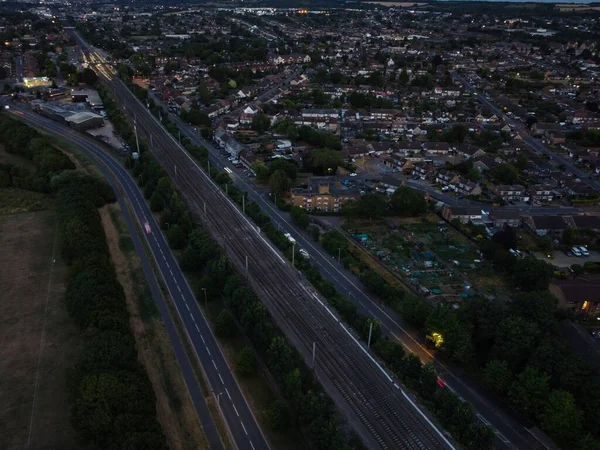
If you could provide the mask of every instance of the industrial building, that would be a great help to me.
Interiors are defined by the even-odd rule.
[[[82,90],[74,91],[76,90],[71,91],[71,98],[73,103],[80,102],[86,102],[93,110],[98,111],[102,110],[104,108],[103,103],[97,91],[87,89],[89,90]]]
[[[73,112],[60,107],[53,104],[45,103],[39,103],[34,106],[34,109],[37,109],[43,115],[53,120],[63,123],[67,123],[66,119],[76,113]]]
[[[79,131],[83,131],[104,126],[104,121],[102,116],[89,112],[79,112],[66,117],[66,121],[69,125],[72,128]]]

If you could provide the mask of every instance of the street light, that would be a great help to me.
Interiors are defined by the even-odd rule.
[[[204,293],[205,305],[205,309],[207,309],[207,292],[206,288],[201,288],[201,289]]]

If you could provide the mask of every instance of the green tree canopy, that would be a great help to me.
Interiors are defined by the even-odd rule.
[[[401,186],[395,191],[390,200],[390,206],[393,212],[401,216],[409,216],[414,217],[423,214],[427,211],[427,204],[424,195],[420,192],[405,185]]]

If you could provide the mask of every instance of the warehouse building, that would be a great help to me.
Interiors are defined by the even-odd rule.
[[[102,116],[89,112],[80,112],[69,116],[65,119],[69,126],[74,129],[79,131],[83,131],[104,126],[104,121]]]
[[[67,123],[66,119],[76,113],[65,109],[55,105],[47,103],[39,103],[34,106],[34,109],[37,109],[43,115],[53,120],[63,123]]]
[[[104,108],[103,103],[97,91],[88,89],[89,90],[75,90],[71,91],[71,98],[73,103],[80,102],[86,102],[93,110],[98,111],[102,110]]]

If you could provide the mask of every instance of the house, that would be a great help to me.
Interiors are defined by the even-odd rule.
[[[537,236],[544,236],[548,235],[558,237],[562,236],[563,233],[567,226],[565,221],[562,216],[552,215],[546,216],[524,216],[524,222]]]
[[[435,178],[435,182],[444,186],[450,185],[458,180],[458,174],[442,169],[443,170],[439,170]]]
[[[485,155],[481,157],[474,161],[473,166],[481,172],[484,172],[489,170],[501,163],[501,159],[497,157],[495,158],[489,155]]]
[[[222,148],[226,150],[229,154],[237,159],[240,153],[245,147],[237,141],[231,134],[223,130],[217,130],[214,135],[214,139],[217,144]]]
[[[553,123],[540,122],[536,122],[531,126],[531,131],[534,136],[541,136],[549,132],[554,132],[561,131],[561,128],[559,124]]]
[[[369,118],[373,120],[392,120],[399,111],[398,111],[394,109],[372,109],[369,114]]]
[[[521,216],[519,211],[514,211],[503,209],[495,209],[490,212],[489,217],[493,224],[494,228],[501,229],[505,224],[511,227],[516,228],[521,225]]]
[[[420,142],[414,141],[400,141],[397,145],[397,153],[401,154],[404,156],[419,154],[422,152],[422,146]]]
[[[308,210],[329,211],[338,212],[346,202],[360,198],[360,194],[349,190],[339,191],[328,184],[317,184],[306,189],[302,188],[295,188],[291,189],[291,198],[292,204]]]
[[[554,196],[553,191],[550,187],[537,184],[538,185],[533,185],[528,188],[526,192],[529,197],[530,197],[531,201],[538,202],[551,202]]]
[[[429,155],[447,155],[450,149],[448,142],[426,142],[423,146],[424,151]]]
[[[332,118],[339,119],[340,115],[339,110],[335,109],[304,109],[301,114],[302,118],[314,118],[323,119]]]
[[[563,308],[572,310],[577,314],[589,316],[595,316],[600,314],[600,279],[598,276],[588,275],[584,277],[579,277],[572,280],[553,280],[549,287],[550,292],[559,299],[559,306]]]
[[[484,151],[478,147],[468,144],[464,143],[457,147],[457,154],[463,156],[467,159],[473,159],[481,157],[487,154]]]
[[[469,196],[474,196],[481,195],[482,191],[481,186],[474,182],[462,179],[463,178],[458,178],[452,185],[456,193]]]
[[[529,200],[529,197],[524,186],[520,185],[496,185],[491,188],[492,192],[501,198],[505,201],[521,201],[525,202]]]
[[[415,163],[413,167],[412,166],[411,176],[418,178],[422,180],[432,180],[435,176],[435,168],[433,165],[424,163]]]
[[[592,215],[576,215],[565,218],[568,225],[573,228],[588,229],[596,231],[600,231],[600,217]]]
[[[457,220],[464,224],[475,221],[479,221],[483,220],[484,215],[481,209],[477,207],[448,206],[447,206],[442,209],[442,217],[446,220],[450,222],[454,220]]]

